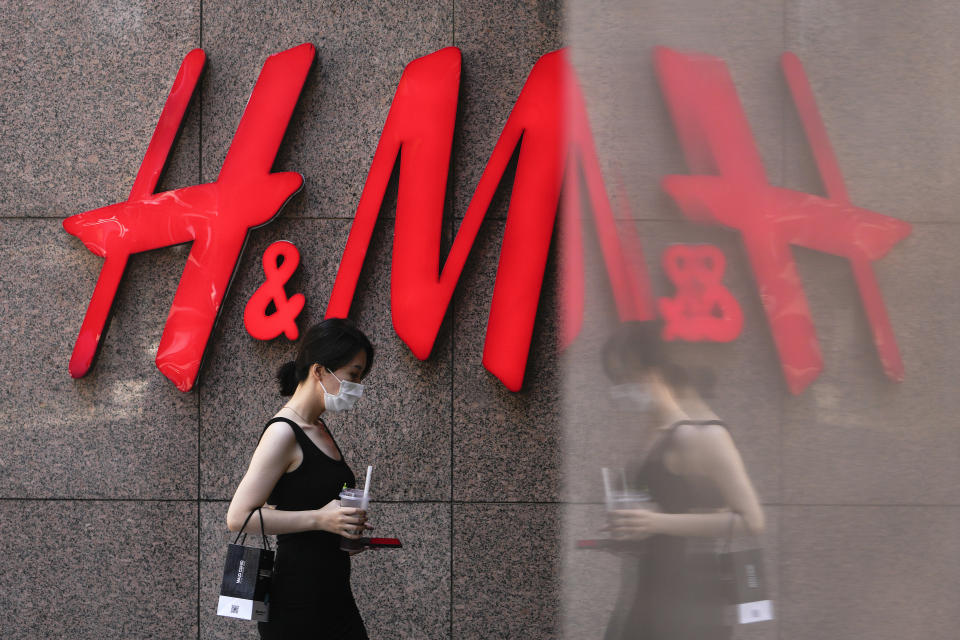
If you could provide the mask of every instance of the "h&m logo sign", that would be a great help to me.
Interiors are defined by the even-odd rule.
[[[567,223],[562,252],[562,342],[568,345],[582,325],[584,286],[580,229],[583,197],[589,201],[621,321],[653,319],[654,307],[638,238],[616,227],[580,90],[565,50],[545,54],[533,67],[485,167],[441,271],[440,237],[460,83],[461,53],[452,46],[410,62],[402,75],[366,180],[325,316],[347,317],[389,178],[398,161],[400,168],[391,280],[391,307],[395,331],[420,360],[428,357],[492,196],[518,146],[518,159],[489,317],[482,364],[513,391],[521,389],[551,237],[559,210]],[[798,394],[818,376],[823,364],[807,302],[789,247],[792,243],[849,259],[885,372],[894,380],[903,378],[903,365],[871,265],[911,232],[908,223],[851,205],[802,66],[792,54],[784,54],[783,67],[828,193],[827,198],[770,186],[727,67],[722,59],[659,48],[654,55],[659,79],[693,175],[665,176],[663,186],[687,217],[740,231],[790,390]],[[66,218],[64,228],[105,260],[70,361],[70,374],[78,378],[90,371],[128,257],[134,253],[192,241],[192,247],[156,354],[157,367],[183,391],[191,389],[250,229],[268,223],[303,185],[303,177],[293,172],[271,173],[272,164],[316,53],[308,43],[267,58],[216,181],[160,193],[154,191],[206,59],[202,50],[191,51],[183,61],[127,200]]]

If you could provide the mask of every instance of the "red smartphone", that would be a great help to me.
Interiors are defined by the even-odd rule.
[[[401,548],[402,546],[398,538],[363,538],[362,542],[365,547],[372,548]]]

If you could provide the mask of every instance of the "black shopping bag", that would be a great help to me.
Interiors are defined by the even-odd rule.
[[[758,547],[740,551],[723,553],[720,555],[721,567],[727,580],[728,596],[735,608],[738,622],[742,624],[772,620],[774,618],[772,604],[767,591],[762,552]]]
[[[261,514],[261,523],[262,547],[244,547],[246,533],[238,533],[234,543],[228,545],[227,554],[217,610],[218,615],[256,621],[268,622],[269,618],[269,594],[274,562],[274,554],[264,533]],[[241,528],[242,532],[253,513],[252,511]]]
[[[769,598],[764,568],[762,548],[756,547],[731,552],[730,546],[733,538],[735,513],[732,513],[729,533],[724,550],[719,555],[720,568],[728,601],[733,605],[738,623],[745,624],[774,620],[773,603]]]

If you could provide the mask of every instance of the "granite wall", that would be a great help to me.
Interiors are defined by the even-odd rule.
[[[0,606],[6,613],[3,638],[254,638],[255,625],[214,615],[226,543],[225,512],[267,418],[281,405],[271,374],[293,352],[289,341],[257,342],[243,330],[242,308],[263,280],[260,258],[271,241],[294,241],[303,256],[300,270],[288,287],[308,297],[300,328],[321,320],[376,144],[404,65],[451,44],[463,52],[462,86],[443,243],[445,253],[489,153],[534,61],[562,44],[559,3],[125,2],[98,3],[2,3],[3,54],[0,58],[0,218],[2,397],[0,407],[0,549],[9,562],[0,572]],[[372,519],[379,533],[403,539],[404,550],[363,554],[354,560],[354,588],[372,638],[555,637],[559,628],[559,389],[551,312],[539,323],[523,392],[511,394],[481,367],[481,351],[510,188],[508,179],[490,211],[429,361],[418,361],[393,333],[389,308],[390,255],[396,186],[390,189],[351,313],[379,348],[366,395],[355,411],[329,422],[354,469],[376,468]],[[160,188],[173,188],[214,180],[265,57],[305,41],[317,46],[317,57],[274,167],[303,173],[306,185],[274,222],[251,233],[194,391],[181,394],[152,362],[189,245],[135,255],[129,263],[96,367],[84,379],[71,380],[66,365],[102,263],[61,228],[63,217],[126,199],[179,63],[192,47],[205,48],[208,63]],[[542,308],[555,306],[550,274]]]
[[[656,286],[669,292],[657,263],[663,247],[672,242],[715,242],[728,257],[726,282],[745,311],[744,335],[730,345],[689,345],[676,351],[678,360],[719,373],[712,405],[729,422],[768,515],[765,546],[778,620],[738,629],[741,638],[952,638],[960,622],[953,597],[960,586],[960,537],[958,397],[949,376],[957,359],[959,263],[950,254],[960,237],[953,161],[960,152],[960,119],[953,113],[958,87],[960,8],[949,2],[712,1],[588,2],[288,3],[206,2],[3,3],[3,54],[0,58],[0,301],[7,315],[0,326],[0,553],[0,607],[8,616],[3,638],[254,638],[253,625],[213,615],[226,541],[225,511],[266,418],[279,406],[271,371],[292,352],[288,341],[253,341],[242,327],[243,306],[263,280],[259,257],[271,242],[283,238],[299,246],[303,264],[289,287],[308,296],[301,328],[322,317],[364,180],[401,71],[409,61],[451,44],[463,50],[462,85],[443,243],[446,251],[502,125],[535,59],[569,40],[584,89],[603,166],[623,220],[638,228]],[[601,517],[597,467],[624,458],[623,441],[602,427],[624,423],[604,394],[596,353],[613,322],[610,290],[598,259],[588,261],[585,330],[565,354],[556,356],[556,254],[550,261],[523,392],[510,394],[479,365],[510,189],[508,179],[496,195],[429,361],[417,361],[392,331],[389,312],[389,264],[396,186],[390,187],[352,312],[380,349],[364,401],[330,426],[355,469],[372,463],[378,471],[373,519],[379,532],[403,538],[405,550],[358,556],[353,585],[372,638],[599,638],[614,600],[618,560],[569,551],[575,538],[592,536]],[[848,266],[837,257],[795,250],[827,366],[822,376],[799,397],[787,391],[737,234],[687,223],[658,186],[662,175],[687,171],[654,74],[650,47],[660,44],[722,56],[728,62],[772,183],[819,194],[822,187],[776,60],[787,49],[804,61],[854,203],[910,221],[914,232],[875,267],[908,372],[902,385],[887,381],[880,370]],[[194,46],[206,49],[209,63],[160,188],[214,180],[264,58],[302,42],[314,42],[318,55],[274,166],[303,173],[306,185],[273,223],[252,232],[194,391],[181,394],[153,366],[157,344],[189,247],[159,250],[131,258],[97,365],[87,378],[72,380],[66,371],[70,353],[102,262],[60,227],[62,218],[126,198],[179,62]],[[588,256],[596,257],[596,241],[587,233]]]
[[[707,242],[720,246],[728,261],[724,282],[743,307],[743,335],[730,344],[680,345],[671,350],[678,363],[712,369],[718,379],[709,403],[728,423],[768,516],[763,541],[778,619],[737,628],[736,638],[831,639],[956,638],[960,618],[954,598],[960,584],[960,502],[953,491],[960,479],[958,401],[953,371],[959,358],[960,300],[956,293],[960,264],[955,255],[960,238],[958,158],[960,154],[960,54],[955,35],[960,27],[960,5],[948,2],[786,0],[763,2],[685,0],[595,3],[571,1],[565,14],[566,31],[590,110],[597,144],[622,223],[636,225],[658,294],[673,295],[659,262],[667,244]],[[663,175],[689,173],[655,73],[652,48],[659,45],[721,57],[727,62],[772,184],[823,196],[824,190],[778,62],[783,51],[793,51],[803,61],[853,203],[910,222],[913,233],[873,266],[907,370],[900,385],[884,377],[847,261],[807,249],[793,249],[825,361],[823,374],[800,396],[788,393],[742,242],[737,232],[689,223],[659,185]],[[619,585],[620,561],[605,555],[570,551],[574,539],[594,536],[603,514],[600,467],[628,463],[641,426],[602,398],[605,380],[596,355],[613,323],[612,296],[593,240],[587,290],[588,316],[581,338],[564,357],[565,500],[570,501],[563,522],[564,625],[570,638],[600,638]]]

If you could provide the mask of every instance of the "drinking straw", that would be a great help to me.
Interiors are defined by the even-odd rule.
[[[372,465],[368,465],[366,475],[364,486],[363,495],[363,504],[366,506],[368,503],[369,490],[372,471]]]
[[[613,482],[611,469],[606,467],[601,468],[603,478],[607,508],[612,510],[613,506]]]

